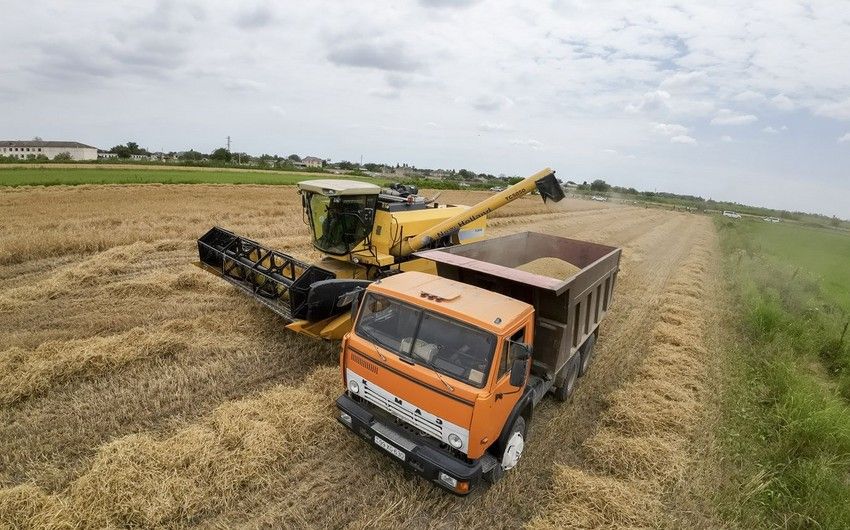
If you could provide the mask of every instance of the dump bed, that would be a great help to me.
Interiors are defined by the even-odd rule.
[[[453,247],[417,252],[416,256],[434,261],[440,276],[495,291],[531,304],[535,308],[536,326],[534,342],[534,371],[542,377],[550,378],[555,376],[572,355],[596,329],[610,308],[619,265],[621,250],[611,246],[531,232],[525,232]],[[557,258],[579,268],[574,274],[561,278],[523,271],[516,268],[542,258]]]

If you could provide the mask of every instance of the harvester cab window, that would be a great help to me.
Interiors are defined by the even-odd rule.
[[[523,354],[525,354],[526,349],[518,347],[519,344],[525,343],[525,326],[513,334],[509,339],[504,342],[498,377],[499,379],[510,371],[513,361]]]
[[[401,302],[390,297],[369,293],[364,301],[355,330],[358,335],[383,347],[440,373],[479,388],[486,382],[497,338],[492,334],[460,322]]]
[[[366,238],[371,231],[373,220],[373,213],[376,203],[376,195],[351,195],[329,196],[316,193],[309,193],[306,201],[314,245],[317,249],[331,254],[342,255],[349,252]]]

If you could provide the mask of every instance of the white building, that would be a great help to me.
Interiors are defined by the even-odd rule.
[[[0,141],[0,156],[17,158],[21,159],[34,158],[40,155],[46,156],[49,159],[53,159],[58,155],[64,153],[68,153],[72,160],[96,160],[98,157],[98,148],[77,142],[32,140],[30,141]]]
[[[307,156],[302,160],[303,164],[307,167],[315,167],[319,168],[323,167],[324,160],[320,158],[312,156]]]

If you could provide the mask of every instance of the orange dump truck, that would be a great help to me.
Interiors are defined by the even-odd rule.
[[[358,294],[351,311],[357,315],[353,329],[343,338],[340,362],[346,392],[336,402],[341,423],[413,471],[456,494],[467,494],[484,481],[494,483],[519,463],[535,407],[548,392],[564,402],[571,396],[578,378],[589,369],[600,322],[610,308],[619,267],[620,249],[611,246],[528,232],[453,247],[424,251],[415,255],[435,262],[438,275],[407,271],[375,281]],[[558,278],[554,272],[532,273],[516,268],[542,258],[554,258],[575,266],[575,274]]]

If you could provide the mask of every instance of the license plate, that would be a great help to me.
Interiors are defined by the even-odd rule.
[[[374,440],[377,445],[391,454],[402,461],[406,461],[406,456],[404,452],[389,443],[381,438],[375,435]]]

